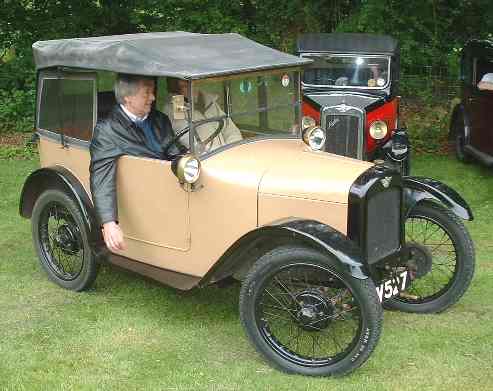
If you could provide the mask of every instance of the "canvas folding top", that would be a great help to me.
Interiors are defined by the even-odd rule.
[[[250,71],[303,65],[311,62],[311,60],[303,59],[265,46],[234,33],[224,34],[203,34],[183,32],[156,32],[138,34],[40,41],[33,44],[34,57],[37,69],[41,69],[60,66],[157,76],[169,76],[187,79],[194,79]]]

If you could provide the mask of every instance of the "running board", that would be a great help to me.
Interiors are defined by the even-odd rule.
[[[466,153],[471,155],[486,165],[491,166],[493,165],[493,156],[490,155],[480,151],[470,145],[463,146]]]
[[[107,257],[107,261],[112,264],[122,268],[152,279],[177,289],[182,290],[189,290],[197,286],[201,278],[164,269],[148,264],[140,262],[115,254],[109,254]]]

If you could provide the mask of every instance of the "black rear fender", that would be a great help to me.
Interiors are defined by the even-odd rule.
[[[71,172],[64,168],[59,166],[40,168],[29,175],[25,182],[21,193],[19,207],[19,212],[22,217],[31,218],[32,214],[33,208],[38,198],[44,191],[52,189],[57,189],[62,191],[71,196],[77,203],[83,215],[90,239],[94,243],[102,243],[102,237],[91,200],[80,182]]]
[[[424,200],[429,200],[441,203],[459,217],[465,220],[473,220],[473,214],[468,204],[454,189],[443,183],[434,179],[423,177],[403,177],[404,196],[405,204],[405,215],[407,216],[414,205]]]
[[[221,258],[202,280],[200,285],[204,285],[218,281],[233,275],[240,279],[246,274],[255,261],[270,250],[283,245],[292,245],[298,243],[303,246],[314,248],[337,259],[343,268],[347,270],[353,277],[360,279],[367,279],[368,275],[361,261],[360,251],[357,245],[346,236],[334,229],[322,223],[311,220],[291,220],[291,221],[269,226],[264,226],[248,233],[238,240]]]

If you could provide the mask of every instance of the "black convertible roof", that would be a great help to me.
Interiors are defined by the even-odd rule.
[[[386,35],[369,34],[359,33],[311,33],[298,36],[297,43],[297,53],[308,52],[316,53],[319,52],[352,53],[385,54],[398,54],[399,50],[398,41],[391,37]]]
[[[186,79],[195,79],[241,72],[303,65],[312,62],[265,46],[234,33],[224,34],[203,34],[184,32],[156,32],[150,33],[40,41],[33,44],[33,50],[36,68],[41,69],[59,66],[111,71],[115,72],[156,76],[169,76]]]

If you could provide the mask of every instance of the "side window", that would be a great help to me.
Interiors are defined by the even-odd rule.
[[[493,62],[492,60],[484,59],[478,59],[476,65],[476,78],[475,85],[476,85],[482,80],[483,76],[487,73],[493,73]]]
[[[97,97],[97,120],[104,119],[111,111],[116,104],[116,100],[113,89],[116,76],[115,72],[102,71],[97,72],[97,88],[98,92]]]
[[[90,141],[94,124],[94,106],[95,78],[77,75],[73,77],[64,75],[60,78],[53,76],[41,76],[39,104],[38,124],[38,128],[53,131],[51,132],[62,133],[66,136],[86,141]]]

